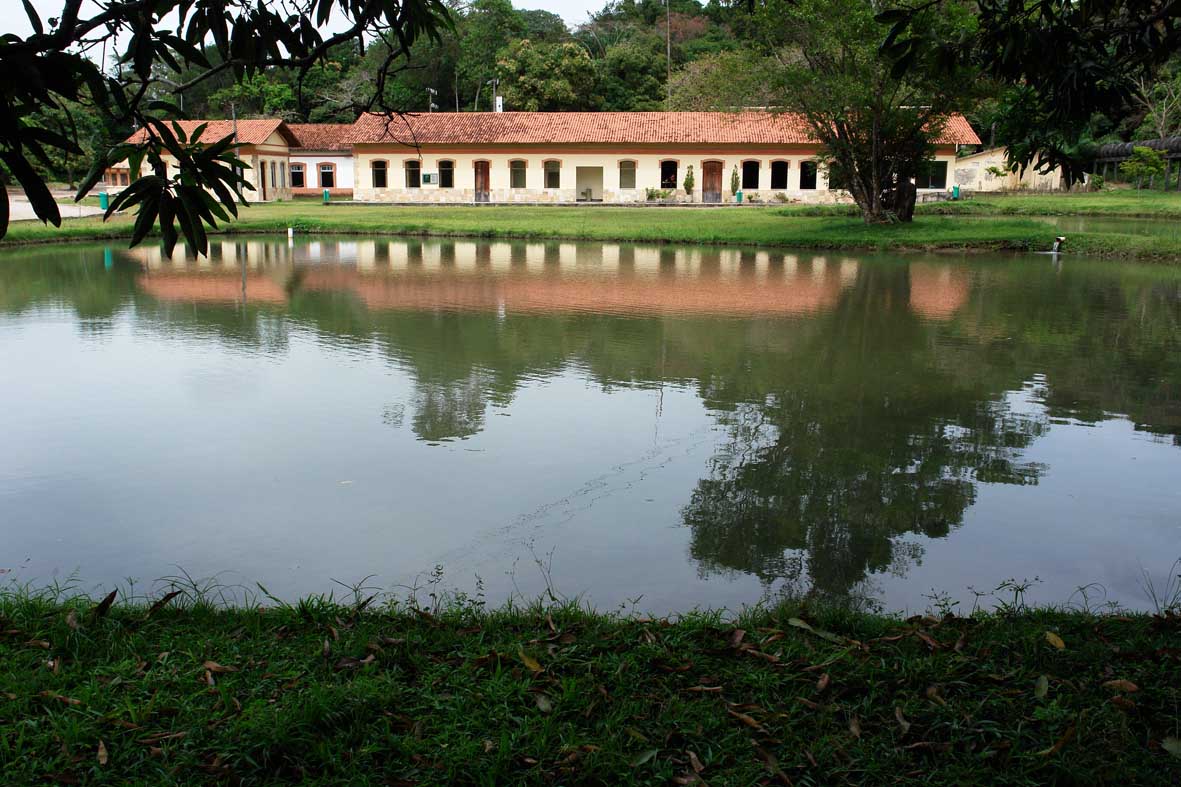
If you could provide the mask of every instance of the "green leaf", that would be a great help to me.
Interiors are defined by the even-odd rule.
[[[1035,685],[1035,697],[1038,699],[1043,699],[1047,696],[1049,685],[1047,676],[1043,674],[1037,678]]]
[[[634,768],[644,764],[656,757],[659,752],[657,749],[649,749],[642,752],[630,761],[630,766]]]
[[[1,179],[0,181],[0,240],[6,235],[9,224],[9,219],[10,211],[8,194]]]
[[[44,34],[44,28],[39,16],[29,0],[22,0],[26,14],[30,23],[36,34],[40,35]]]
[[[133,247],[139,244],[151,230],[156,220],[160,201],[159,195],[154,193],[148,193],[141,203],[134,226],[130,246]]]
[[[52,223],[56,228],[61,226],[61,217],[57,204],[44,181],[32,168],[23,155],[16,151],[0,152],[0,158],[8,167],[10,172],[17,178],[36,214],[42,221]]]
[[[1161,745],[1164,750],[1176,758],[1181,758],[1181,738],[1173,737],[1167,737],[1162,741]]]

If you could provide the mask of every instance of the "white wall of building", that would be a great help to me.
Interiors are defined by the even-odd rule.
[[[355,171],[354,198],[360,201],[395,202],[475,202],[475,162],[489,161],[490,202],[576,202],[588,186],[594,190],[594,199],[614,203],[646,201],[646,189],[661,189],[661,161],[678,161],[676,199],[690,201],[682,187],[687,167],[692,164],[696,181],[692,201],[702,202],[705,161],[722,162],[722,202],[731,202],[730,175],[735,166],[741,171],[743,161],[757,160],[760,164],[758,189],[743,189],[745,198],[776,202],[780,193],[785,200],[814,201],[835,201],[843,193],[829,191],[824,170],[818,172],[816,189],[800,188],[801,163],[814,160],[814,150],[761,149],[738,152],[699,150],[657,153],[620,149],[531,149],[503,150],[441,149],[425,151],[417,158],[410,149],[358,144],[354,151]],[[454,163],[454,186],[446,189],[432,183],[413,188],[407,188],[405,162],[419,162],[421,173],[438,174],[440,160]],[[771,189],[771,163],[778,160],[788,162],[786,189]],[[635,189],[620,188],[620,161],[633,161],[636,165]],[[525,188],[510,188],[510,161],[526,161]],[[560,165],[560,188],[545,188],[545,161],[557,161]],[[374,188],[371,168],[375,160],[387,163],[387,188]],[[956,159],[953,152],[941,151],[936,160],[948,163],[948,189],[951,185]],[[595,171],[602,168],[601,193]]]
[[[336,165],[336,181],[333,189],[344,190],[354,189],[354,160],[352,151],[347,150],[343,151],[318,152],[299,149],[294,149],[291,155],[291,162],[295,164],[303,164],[305,171],[305,189],[320,191],[320,165],[324,163],[331,163]]]

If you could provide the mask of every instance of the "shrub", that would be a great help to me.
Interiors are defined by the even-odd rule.
[[[683,183],[684,190],[688,196],[692,197],[693,190],[695,185],[695,177],[692,163],[687,168],[685,177]]]
[[[1166,170],[1165,160],[1162,154],[1154,149],[1142,146],[1135,146],[1130,157],[1119,165],[1120,173],[1130,181],[1135,181],[1137,190],[1141,188],[1145,179],[1151,179],[1165,174]]]

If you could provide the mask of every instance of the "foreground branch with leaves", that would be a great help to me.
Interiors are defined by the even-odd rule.
[[[1176,714],[1181,698],[1181,619],[1174,614],[1113,616],[1026,610],[978,616],[899,619],[801,607],[764,610],[727,623],[718,615],[692,614],[675,621],[601,616],[573,606],[485,611],[479,603],[431,609],[303,602],[291,608],[218,610],[176,592],[138,606],[15,595],[0,597],[0,754],[9,783],[189,783],[200,779],[255,783],[297,779],[326,784],[873,784],[1090,783],[1175,784],[1181,772],[1181,737]]]
[[[222,167],[212,162],[229,152],[236,139],[202,140],[219,151],[209,156],[169,128],[166,119],[185,116],[180,107],[185,91],[220,73],[231,73],[238,84],[272,68],[292,68],[297,91],[310,70],[341,44],[366,39],[383,41],[388,55],[373,76],[372,85],[358,100],[357,110],[385,109],[385,78],[403,64],[415,39],[436,37],[451,21],[443,0],[268,0],[248,4],[234,0],[96,0],[83,7],[83,0],[64,0],[59,15],[43,21],[30,2],[23,5],[33,33],[24,38],[11,33],[0,37],[0,181],[16,180],[40,220],[60,227],[61,214],[35,162],[51,167],[56,154],[82,154],[75,114],[100,116],[110,142],[121,139],[134,127],[144,130],[143,140],[134,146],[101,144],[75,196],[80,200],[92,190],[109,166],[128,158],[136,171],[143,158],[152,163],[152,173],[139,177],[115,210],[140,206],[136,243],[158,218],[168,250],[177,240],[177,225],[189,244],[204,251],[204,225],[234,213],[249,187],[234,169],[242,163],[224,158]],[[8,193],[0,187],[0,238],[8,229]],[[344,22],[341,30],[328,36],[320,32],[332,17]],[[174,158],[174,174],[170,175],[160,160],[166,154]],[[106,72],[107,56],[117,57],[118,70]],[[181,85],[172,79],[183,71],[191,77]]]

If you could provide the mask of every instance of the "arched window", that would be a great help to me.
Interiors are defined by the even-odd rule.
[[[814,161],[802,161],[800,164],[800,189],[811,190],[817,189],[817,163]]]
[[[383,160],[376,160],[371,162],[371,183],[373,188],[378,189],[382,189],[387,188],[388,182],[388,163]]]
[[[788,170],[789,166],[787,161],[780,160],[771,162],[771,175],[770,188],[776,190],[784,190],[788,188]]]
[[[421,162],[418,160],[408,160],[404,162],[405,180],[405,187],[408,189],[416,189],[421,187]]]
[[[544,187],[548,189],[556,189],[560,188],[560,179],[561,165],[559,161],[552,160],[544,162]]]
[[[760,170],[761,166],[759,161],[748,160],[742,162],[741,173],[741,187],[744,191],[759,190]]]
[[[628,160],[619,162],[619,185],[620,189],[636,189],[636,162]]]
[[[661,189],[677,189],[678,162],[674,160],[668,160],[660,162],[660,185]]]
[[[320,175],[320,187],[330,189],[335,187],[335,164],[331,163],[323,163],[319,165]]]
[[[510,180],[510,188],[515,189],[522,189],[526,188],[526,171],[527,163],[523,160],[512,160],[509,162]]]
[[[454,162],[450,160],[442,160],[438,162],[439,176],[439,188],[454,188]]]

